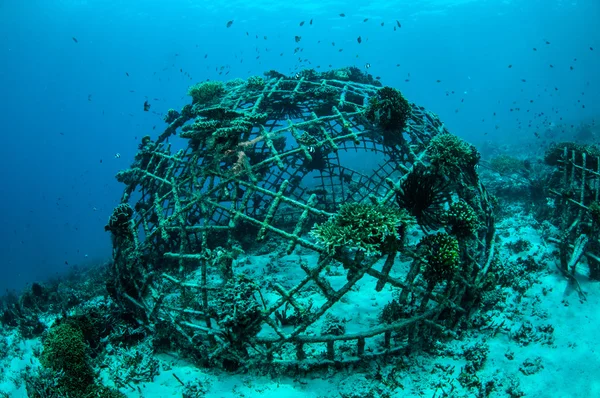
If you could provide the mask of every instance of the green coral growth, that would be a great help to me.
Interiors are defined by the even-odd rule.
[[[422,257],[426,264],[423,274],[424,279],[431,285],[444,281],[452,280],[459,268],[460,257],[458,240],[453,236],[446,233],[436,233],[438,234],[428,235],[422,238],[418,245],[418,249]]]
[[[265,81],[262,77],[258,76],[252,76],[247,79],[246,84],[249,89],[254,90],[262,90],[265,86]]]
[[[406,127],[408,119],[411,113],[411,108],[409,102],[403,96],[399,90],[387,86],[378,90],[377,95],[370,98],[365,115],[370,122],[378,124],[386,133],[391,131],[400,133]]]
[[[490,160],[490,167],[495,171],[502,174],[512,174],[517,173],[521,171],[525,168],[525,164],[522,160],[515,158],[511,156],[502,154],[495,157]]]
[[[443,133],[435,136],[430,142],[427,151],[431,163],[441,174],[449,176],[454,176],[463,171],[469,170],[473,170],[479,160],[480,156],[478,152],[474,146],[451,134],[447,133]]]
[[[56,372],[64,372],[60,380],[60,390],[65,394],[71,394],[74,396],[85,396],[85,392],[94,384],[94,373],[92,368],[88,362],[86,352],[86,346],[82,331],[66,323],[53,327],[50,331],[43,345],[43,351],[39,361],[43,366]]]
[[[194,104],[210,105],[212,103],[225,92],[224,86],[222,82],[216,81],[208,81],[195,84],[188,89],[188,93],[192,98]]]
[[[445,223],[449,227],[452,234],[460,238],[465,238],[471,236],[476,232],[480,225],[477,215],[473,208],[462,199],[451,204],[445,215]]]
[[[324,244],[329,252],[333,253],[345,246],[354,247],[368,255],[380,255],[392,251],[403,239],[406,228],[414,223],[414,219],[410,216],[406,210],[381,204],[353,203],[346,203],[341,206],[338,213],[322,224],[316,224],[310,233]]]

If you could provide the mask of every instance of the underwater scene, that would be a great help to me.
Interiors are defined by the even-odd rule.
[[[244,398],[371,398],[600,397],[600,86],[600,0],[589,0],[235,1],[3,0],[0,5],[0,123],[4,135],[0,163],[3,175],[0,283],[0,398]]]

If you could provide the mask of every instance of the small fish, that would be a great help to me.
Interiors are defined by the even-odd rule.
[[[295,42],[297,43],[301,41],[301,36],[295,36]]]
[[[366,63],[365,66],[366,69],[368,69],[372,66],[371,65],[370,63]]]
[[[305,21],[301,21],[299,24],[300,28],[301,27],[305,24]]]
[[[365,18],[363,21],[363,23],[367,22],[369,19],[370,18]]]
[[[313,25],[313,19],[311,19],[309,23],[309,25]]]
[[[396,19],[397,27],[400,28],[401,28],[401,23],[397,20]]]
[[[128,72],[125,72],[126,76],[129,77],[130,76]]]
[[[592,52],[594,50],[593,47],[589,47],[589,48]]]
[[[114,156],[115,159],[117,159],[121,157],[121,154],[120,153],[116,153]]]
[[[143,105],[143,108],[145,112],[149,111],[151,106],[151,104],[146,100]]]
[[[537,47],[536,49],[534,46],[533,51],[537,51]]]
[[[231,27],[234,21],[235,20],[231,20],[227,22],[226,27],[229,28]]]
[[[358,44],[361,44],[362,43],[362,39],[361,36],[358,36],[357,40]]]
[[[88,94],[88,101],[90,101],[91,103],[92,99],[92,94]]]
[[[380,26],[381,24],[382,28],[384,26],[384,22],[381,22]]]
[[[72,37],[72,40],[76,43],[78,43],[78,39],[74,37]]]
[[[508,67],[509,69],[512,68],[512,64],[509,64]]]
[[[344,13],[340,13],[339,16],[341,17],[345,17],[346,15]]]

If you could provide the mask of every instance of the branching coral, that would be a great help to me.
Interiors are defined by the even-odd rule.
[[[384,87],[378,90],[377,95],[370,98],[368,106],[365,115],[369,121],[378,125],[382,128],[384,135],[384,144],[391,146],[403,143],[402,132],[406,126],[411,112],[411,108],[409,103],[403,96],[399,90],[389,87]]]
[[[445,133],[446,134],[439,134],[430,141],[427,151],[431,164],[442,174],[450,177],[459,175],[462,171],[473,170],[479,160],[480,156],[475,147],[467,143],[454,135]]]
[[[225,92],[225,89],[223,83],[218,81],[208,81],[195,84],[188,89],[188,93],[192,98],[193,104],[208,105],[214,102],[220,96]]]
[[[464,238],[472,236],[476,232],[480,225],[476,212],[473,209],[468,203],[463,200],[459,200],[451,205],[445,215],[445,223],[449,228],[451,233],[459,238]]]
[[[391,251],[396,245],[402,241],[406,228],[415,222],[406,210],[380,204],[354,203],[346,203],[340,207],[338,213],[322,224],[315,225],[311,233],[332,253],[345,246],[363,251],[368,255],[379,255]]]
[[[448,281],[452,279],[459,269],[459,247],[458,240],[454,237],[445,233],[439,233],[425,236],[418,244],[418,249],[426,265],[423,271],[423,278],[431,285],[444,281]]]

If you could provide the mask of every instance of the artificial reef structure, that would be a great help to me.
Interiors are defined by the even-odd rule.
[[[399,90],[385,86],[360,70],[352,67],[320,73],[309,69],[290,76],[273,71],[243,80],[203,82],[189,88],[192,103],[166,115],[167,129],[157,137],[144,136],[132,166],[116,175],[126,188],[105,229],[111,233],[114,248],[109,291],[113,298],[161,343],[206,364],[231,369],[278,366],[308,369],[313,366],[348,364],[375,357],[414,350],[442,335],[452,336],[491,282],[495,262],[493,204],[477,175],[478,154],[475,148],[450,133],[435,114],[406,100]]]

